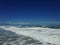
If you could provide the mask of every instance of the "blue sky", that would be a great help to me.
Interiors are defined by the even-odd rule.
[[[54,22],[59,23],[60,21],[60,1],[58,0],[0,0],[0,20],[1,24],[3,21],[3,23],[8,22],[20,23],[18,22],[23,23],[27,23],[31,24],[29,23],[34,24],[43,24],[44,23],[45,24],[50,22],[53,23],[53,22],[56,23]]]

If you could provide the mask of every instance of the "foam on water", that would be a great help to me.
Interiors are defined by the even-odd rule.
[[[0,26],[0,28],[5,29],[3,30],[14,32],[19,35],[22,35],[33,38],[34,39],[39,40],[37,41],[44,43],[42,44],[30,44],[33,45],[60,45],[60,29],[53,29],[47,28],[35,27],[30,27],[26,28],[28,27],[24,28],[20,28],[12,26],[7,27],[5,26]],[[26,45],[28,45],[27,43]]]

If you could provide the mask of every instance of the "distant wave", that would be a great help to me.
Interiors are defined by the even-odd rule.
[[[11,24],[5,23],[7,24],[0,24],[0,26],[7,26],[5,27],[12,26],[21,28],[28,27],[39,27],[48,28],[59,29],[60,29],[60,25],[58,24],[54,24],[42,25],[37,25],[27,24],[23,25],[25,24]]]

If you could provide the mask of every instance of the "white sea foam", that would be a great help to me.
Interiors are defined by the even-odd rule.
[[[36,27],[30,27],[26,28],[28,27],[24,28],[20,28],[12,26],[6,27],[8,26],[0,26],[0,28],[4,29],[5,30],[14,32],[19,35],[23,35],[34,38],[34,39],[39,40],[39,41],[44,43],[49,43],[57,45],[60,45],[60,29],[54,29],[48,28]],[[47,45],[48,44],[46,44],[46,45]]]

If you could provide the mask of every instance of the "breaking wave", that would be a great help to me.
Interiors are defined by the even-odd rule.
[[[27,27],[23,28],[20,28],[12,26],[7,27],[9,26],[0,26],[0,45],[60,45],[60,29],[53,29],[47,28],[35,27],[31,27],[25,28]]]
[[[22,35],[18,35],[13,32],[9,31],[6,31],[2,29],[0,29],[0,45],[31,45],[29,44],[34,45],[40,43],[42,43],[37,40],[33,39],[33,38]]]

